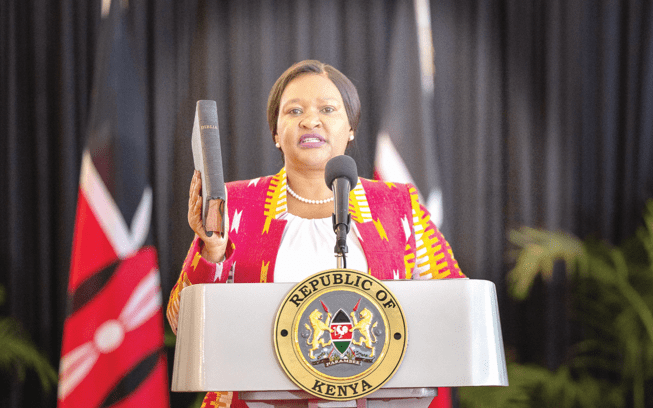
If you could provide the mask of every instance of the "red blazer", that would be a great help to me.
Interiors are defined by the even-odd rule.
[[[413,185],[374,181],[361,178],[357,186],[351,191],[349,211],[355,224],[355,229],[368,263],[368,273],[380,279],[436,279],[465,277],[454,258],[451,248],[437,228],[430,220],[430,214],[419,202],[416,189]],[[287,211],[285,168],[277,174],[252,180],[227,183],[229,224],[229,241],[225,261],[215,264],[201,258],[201,240],[196,235],[185,259],[179,279],[172,291],[167,309],[167,314],[172,328],[176,331],[180,290],[193,283],[224,283],[228,281],[245,283],[260,282],[273,282],[276,259],[286,221],[277,218]]]
[[[404,184],[374,181],[361,178],[357,186],[351,191],[349,211],[355,224],[355,229],[368,263],[368,273],[380,279],[431,279],[464,278],[449,245],[430,219],[430,213],[419,203],[417,191],[411,184]],[[184,262],[180,276],[171,293],[167,309],[167,316],[172,328],[176,333],[180,294],[184,287],[197,283],[224,283],[229,281],[246,283],[259,282],[273,282],[277,254],[286,222],[277,218],[287,211],[285,168],[277,174],[252,180],[227,183],[228,195],[229,239],[225,260],[217,264],[206,261],[201,256],[201,240],[196,236],[192,243]],[[209,392],[206,396],[202,406],[230,406],[234,393]],[[233,403],[245,405],[236,398]]]

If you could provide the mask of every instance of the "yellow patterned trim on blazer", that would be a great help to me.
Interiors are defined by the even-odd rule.
[[[366,222],[373,221],[371,214],[371,212],[364,188],[360,181],[355,188],[350,192],[349,211],[353,220],[358,223],[362,223]]]
[[[280,172],[273,176],[268,189],[264,207],[264,213],[266,219],[262,233],[264,234],[269,232],[269,229],[272,219],[276,219],[283,213],[287,212],[287,208],[286,187],[287,183],[285,167],[283,167]]]
[[[415,267],[413,272],[418,278],[427,279],[443,278],[447,274],[437,274],[443,268],[442,264],[436,265],[435,253],[441,250],[441,245],[438,244],[434,238],[435,232],[429,223],[430,217],[426,212],[421,209],[419,202],[417,190],[412,185],[409,189],[413,216],[413,222],[415,235],[417,259],[415,261]],[[445,260],[444,267],[448,266]]]
[[[182,272],[179,278],[177,283],[173,289],[170,296],[170,300],[168,303],[166,310],[166,315],[172,330],[176,335],[180,303],[180,292],[186,287],[192,285],[185,272]]]
[[[410,244],[406,244],[404,259],[405,269],[406,273],[405,278],[407,279],[411,279],[412,277],[412,272],[415,265],[415,254],[411,251],[411,247]]]
[[[171,292],[166,310],[166,316],[173,331],[176,335],[177,330],[178,316],[179,313],[180,293],[184,288],[192,284],[184,271],[188,265],[186,264],[190,261],[188,256],[193,248],[192,242],[187,253],[184,264],[182,268],[182,272],[179,277],[177,282]]]

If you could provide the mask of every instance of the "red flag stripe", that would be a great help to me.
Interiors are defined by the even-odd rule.
[[[91,308],[79,312],[67,320],[65,330],[76,333],[71,340],[64,342],[64,354],[61,360],[59,394],[59,399],[64,400],[88,375],[103,354],[109,354],[126,343],[127,335],[161,312],[161,295],[159,287],[158,271],[155,267],[156,260],[153,251],[145,247],[139,254],[125,261],[117,274],[119,279],[99,296],[96,303],[103,305],[103,309]],[[149,273],[135,286],[128,299],[122,300],[120,292],[124,292],[125,276],[144,266],[145,263],[150,265]],[[117,304],[105,301],[109,297],[124,305],[121,311],[111,316],[111,311],[116,309]],[[84,342],[75,346],[71,342]]]
[[[141,68],[147,61],[138,55],[141,44],[132,29],[137,14],[132,14],[128,3],[112,0],[109,13],[104,13],[97,46],[96,67],[89,118],[89,136],[82,158],[78,201],[68,295],[73,307],[64,324],[58,400],[58,408],[110,406],[114,408],[153,406],[168,406],[167,364],[163,351],[163,313],[155,248],[143,246],[150,236],[153,195],[148,179],[150,150],[148,140],[147,95],[142,85],[146,82]]]
[[[109,265],[118,259],[118,257],[113,247],[105,235],[94,213],[91,209],[84,191],[80,188],[78,197],[71,264],[71,272],[68,287],[69,294],[74,293],[80,285],[99,270]],[[88,249],[92,244],[92,251]]]
[[[87,149],[83,155],[80,187],[88,201],[89,206],[102,228],[113,248],[120,258],[128,257],[140,248],[146,239],[149,230],[152,205],[152,191],[149,186],[145,187],[139,204],[133,219],[131,229],[127,226],[126,222],[114,200],[92,162],[90,154]]]

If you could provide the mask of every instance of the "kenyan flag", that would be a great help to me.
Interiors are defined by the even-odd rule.
[[[331,338],[335,347],[342,356],[344,354],[351,344],[352,336],[351,327],[352,329],[352,323],[349,316],[341,308],[331,320],[330,327],[333,331],[331,334]]]

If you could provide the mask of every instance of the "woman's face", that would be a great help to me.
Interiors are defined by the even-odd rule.
[[[277,134],[275,138],[284,155],[286,167],[291,167],[296,169],[313,168],[324,169],[327,161],[333,157],[344,154],[348,142],[353,133],[351,129],[340,92],[330,79],[322,75],[314,74],[304,74],[290,81],[281,96],[279,114],[277,122]]]

